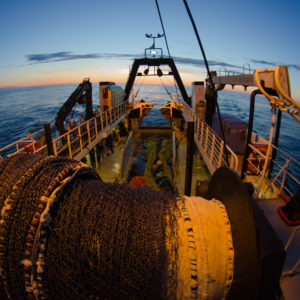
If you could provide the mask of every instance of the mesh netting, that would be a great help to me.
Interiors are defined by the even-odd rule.
[[[176,293],[176,235],[174,213],[176,209],[175,197],[171,194],[154,191],[147,187],[132,189],[126,186],[102,182],[94,171],[81,166],[80,163],[63,158],[43,157],[31,154],[20,154],[0,162],[0,207],[1,211],[0,242],[0,263],[3,286],[12,299],[20,299],[32,295],[32,286],[36,295],[50,299],[145,299],[174,298]],[[38,219],[45,208],[40,200],[51,198],[51,194],[64,178],[73,174],[73,178],[60,189],[49,211],[51,218],[51,224],[39,231]],[[40,248],[38,264],[34,257],[35,251],[30,250]],[[37,242],[45,239],[45,249]],[[37,285],[32,279],[36,277]]]

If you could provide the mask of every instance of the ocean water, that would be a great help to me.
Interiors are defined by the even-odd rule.
[[[78,85],[59,85],[19,88],[0,89],[0,149],[5,146],[27,135],[30,131],[34,132],[43,127],[43,123],[53,123],[57,112],[77,86]],[[234,115],[247,123],[250,103],[250,95],[246,94],[229,91],[220,91],[218,97],[221,113]],[[297,160],[300,161],[300,143],[299,126],[295,120],[287,114],[283,113],[280,133],[279,148],[288,153]],[[268,140],[272,115],[268,101],[263,97],[257,95],[256,100],[254,123],[254,132]],[[163,86],[157,85],[145,85],[136,87],[136,92],[139,91],[139,98],[148,101],[153,101],[157,105],[163,105],[170,101],[170,97]],[[167,125],[168,123],[162,115],[157,110],[153,110],[148,115],[144,125],[156,124],[157,125]],[[98,84],[93,84],[93,104],[95,108],[99,105],[99,97]],[[296,178],[300,180],[300,165],[295,165],[288,168]],[[86,109],[83,105],[77,105],[73,113],[77,114]],[[170,93],[175,92],[174,87],[168,85],[167,88]],[[191,95],[191,89],[187,88],[188,95]],[[296,185],[293,190],[297,189]]]

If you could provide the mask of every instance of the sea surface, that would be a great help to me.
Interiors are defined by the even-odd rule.
[[[12,88],[0,89],[0,149],[5,146],[27,135],[30,131],[34,132],[42,128],[44,123],[53,123],[57,112],[78,85],[58,85],[18,88]],[[230,114],[248,123],[250,96],[249,94],[240,93],[229,91],[222,91],[218,93],[218,98],[221,114]],[[288,114],[283,113],[280,133],[279,148],[288,153],[293,157],[300,162],[300,128],[296,121]],[[268,101],[264,97],[258,96],[256,98],[254,124],[254,132],[268,140],[272,115]],[[139,95],[139,99],[143,99],[146,101],[154,101],[156,105],[163,105],[170,101],[170,97],[167,91],[170,93],[175,92],[174,86],[146,85],[141,86],[136,86],[136,91]],[[157,110],[153,110],[148,115],[144,125],[167,125],[168,123],[164,118]],[[96,109],[99,105],[99,95],[98,84],[93,84],[93,104]],[[297,179],[300,180],[300,165],[294,165],[289,168]],[[86,109],[83,105],[77,105],[73,112],[76,115]],[[188,95],[191,95],[191,88],[187,88]],[[295,190],[297,186],[291,188]]]

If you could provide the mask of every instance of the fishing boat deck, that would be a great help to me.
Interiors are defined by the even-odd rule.
[[[96,170],[104,182],[120,182],[121,163],[125,143],[119,143],[112,152],[106,151],[100,160],[96,152],[94,156],[90,152],[94,148],[111,134],[116,126],[130,114],[130,109],[125,102],[105,111],[69,130],[64,134],[53,139],[47,144],[37,146],[37,141],[30,136],[5,147],[0,151],[12,155],[13,150],[9,152],[10,148],[16,147],[16,153],[31,150],[35,153],[61,155],[79,160],[86,159],[89,164],[94,161]],[[284,204],[283,200],[277,197],[272,189],[276,184],[283,189],[285,178],[289,174],[287,167],[291,160],[288,156],[285,164],[279,167],[278,174],[267,182],[267,174],[261,170],[260,164],[267,161],[267,156],[252,145],[253,150],[258,153],[257,157],[251,159],[255,168],[254,176],[246,176],[245,182],[251,182],[258,191],[257,203],[279,237],[285,245],[290,244],[286,252],[286,257],[280,282],[285,300],[299,299],[300,291],[300,278],[299,265],[293,277],[286,274],[298,264],[300,249],[300,230],[296,232],[293,241],[289,242],[295,228],[285,224],[277,212],[278,207]],[[185,120],[186,127],[192,130],[197,148],[193,155],[191,194],[195,195],[196,180],[208,180],[216,169],[222,166],[228,166],[241,175],[242,171],[242,156],[235,153],[197,113],[184,101],[177,99],[171,103],[175,106],[166,108],[171,116],[174,108],[178,109]],[[180,141],[177,148],[177,165],[173,170],[178,194],[184,195],[186,170],[187,142],[187,137],[183,135],[176,139]],[[137,116],[131,116],[131,128],[133,128],[134,121],[138,122],[138,117],[142,117],[142,109]],[[26,148],[21,146],[26,142]],[[263,184],[260,178],[264,178]],[[278,185],[278,179],[281,180]]]
[[[295,265],[299,259],[300,247],[300,229],[295,234],[294,238],[291,242],[286,251],[286,256],[284,265],[283,269],[283,273],[280,284],[285,300],[292,299],[299,299],[300,291],[300,272],[298,271],[292,276],[285,276],[285,272],[290,271]],[[279,198],[275,198],[271,199],[257,199],[256,201],[259,206],[263,211],[275,231],[284,244],[286,246],[293,232],[297,227],[289,226],[281,219],[277,211],[278,207],[284,204],[283,200]]]
[[[105,156],[105,157],[97,168],[95,168],[96,171],[104,182],[118,182],[118,180],[120,172],[120,161],[122,153],[122,145],[117,145],[119,146],[115,147],[114,152],[109,155],[110,156]]]
[[[185,138],[183,139],[182,139],[178,147],[177,153],[178,169],[177,167],[176,178],[176,185],[178,189],[179,194],[182,195],[184,194],[184,190],[186,159],[186,138]],[[197,180],[208,180],[211,176],[198,150],[195,154],[194,152],[193,163],[192,184],[191,195],[195,195],[195,188]]]
[[[97,172],[101,178],[104,182],[120,182],[121,161],[125,143],[124,140],[120,140],[116,145],[112,154],[109,150],[109,155],[105,154],[105,158],[103,155],[100,155],[100,159],[95,164],[95,168]],[[178,194],[184,195],[184,190],[186,159],[186,144],[187,142],[186,137],[181,137],[177,148],[176,159],[177,159],[176,168],[174,171],[175,182]],[[192,189],[191,194],[195,196],[195,188],[197,180],[203,181],[208,180],[211,176],[202,158],[200,153],[196,150],[194,154],[193,161]]]

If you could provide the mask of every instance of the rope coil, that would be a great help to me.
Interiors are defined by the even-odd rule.
[[[0,184],[0,208],[2,212],[1,222],[1,279],[7,296],[12,299],[67,299],[96,297],[141,299],[170,298],[176,289],[175,263],[169,260],[169,252],[175,253],[176,239],[169,242],[170,248],[166,249],[166,235],[174,235],[174,218],[170,211],[176,209],[174,198],[171,194],[159,193],[145,187],[135,190],[115,184],[104,184],[92,168],[86,168],[80,163],[65,158],[35,156],[31,154],[21,154],[5,160],[0,166],[2,180]],[[9,178],[8,173],[12,174]]]
[[[173,194],[166,192],[156,192],[146,186],[133,189],[124,185],[103,183],[94,170],[76,161],[57,157],[43,157],[32,154],[19,154],[0,163],[0,176],[3,180],[0,184],[1,234],[1,280],[8,298],[15,299],[181,299],[225,299],[233,280],[233,268],[234,254],[230,221],[223,203],[214,199],[209,201],[199,197],[188,197],[176,198]],[[13,181],[7,176],[7,172],[11,172]]]

